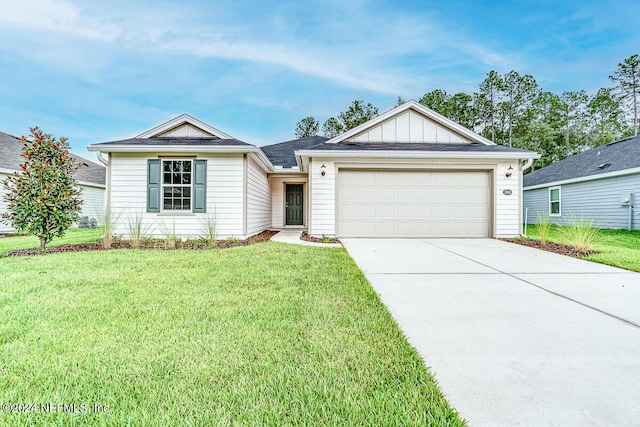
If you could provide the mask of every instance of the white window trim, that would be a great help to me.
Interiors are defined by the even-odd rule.
[[[194,164],[193,159],[177,158],[162,158],[160,168],[161,166],[161,172],[160,191],[161,195],[160,206],[160,213],[167,214],[178,214],[193,213],[193,200]],[[189,161],[191,164],[191,184],[187,185],[165,184],[164,181],[164,161],[183,161],[181,162]],[[173,187],[177,186],[186,187],[189,186],[191,190],[190,193],[190,209],[180,209],[182,210],[174,209],[164,209],[164,187]]]
[[[562,195],[561,186],[557,186],[553,187],[549,187],[548,196],[548,208],[549,216],[558,217],[560,217],[562,213],[562,207],[561,203]],[[551,195],[552,190],[558,190],[558,198],[557,202],[555,201],[552,203],[558,203],[558,213],[552,213],[552,207],[551,209],[552,204]]]

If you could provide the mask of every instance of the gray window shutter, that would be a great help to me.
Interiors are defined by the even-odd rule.
[[[161,159],[148,159],[147,197],[147,212],[160,212],[161,196]]]
[[[206,184],[207,160],[195,160],[194,163],[193,197],[193,213],[206,213]]]

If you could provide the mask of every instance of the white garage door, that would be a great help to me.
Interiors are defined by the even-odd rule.
[[[484,171],[396,171],[340,170],[338,178],[338,237],[488,237],[490,232],[490,172]]]

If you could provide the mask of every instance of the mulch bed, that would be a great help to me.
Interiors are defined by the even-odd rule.
[[[53,246],[46,249],[45,253],[79,252],[96,251],[116,249],[134,249],[130,241],[125,241],[117,240],[112,243],[109,249],[105,249],[101,243],[68,244],[57,246]],[[145,239],[137,249],[173,250],[180,249],[197,250],[210,249],[207,243],[201,240],[177,241],[173,247],[166,245],[164,241],[160,239]],[[216,248],[223,249],[241,246],[245,246],[270,240],[270,238],[279,232],[267,230],[243,240],[218,240],[216,243]],[[29,255],[42,254],[36,247],[29,249],[22,249],[10,251],[0,256],[8,257],[13,256],[25,256]]]
[[[330,238],[324,239],[310,236],[305,230],[301,235],[300,239],[302,240],[311,242],[316,243],[334,243],[338,244],[341,243],[339,239],[335,238]]]
[[[573,246],[555,243],[549,241],[544,245],[538,240],[523,238],[511,238],[509,239],[502,239],[502,240],[526,246],[544,250],[551,252],[574,257],[583,258],[594,253],[594,251],[579,251]]]

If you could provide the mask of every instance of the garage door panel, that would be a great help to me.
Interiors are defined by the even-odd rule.
[[[340,170],[338,181],[338,236],[343,237],[485,237],[489,236],[490,206],[490,173],[483,171],[382,171]]]

